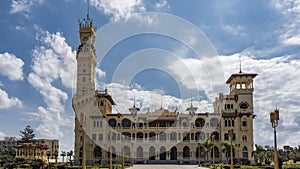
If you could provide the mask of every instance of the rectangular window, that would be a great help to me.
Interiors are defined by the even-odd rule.
[[[225,120],[225,127],[227,127],[227,120]]]
[[[224,138],[225,142],[227,140],[229,140],[228,133],[226,133],[224,134]]]
[[[96,134],[92,134],[92,140],[95,141],[96,141]]]
[[[99,121],[97,121],[97,127],[99,127]]]
[[[100,121],[100,127],[102,127],[102,121]]]
[[[84,82],[86,82],[86,77],[83,77],[82,80]]]
[[[232,128],[234,125],[234,120],[232,120]]]
[[[243,121],[242,124],[242,126],[247,126],[247,121]]]
[[[96,125],[96,121],[93,122],[93,126],[95,129]]]
[[[103,134],[101,132],[99,135],[99,139],[98,137],[99,141],[101,141],[103,140]]]

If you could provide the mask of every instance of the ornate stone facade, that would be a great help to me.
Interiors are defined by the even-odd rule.
[[[96,163],[100,160],[108,162],[110,155],[108,150],[112,150],[112,158],[117,161],[118,157],[125,156],[136,162],[149,163],[176,163],[180,162],[191,163],[196,163],[199,158],[199,150],[198,145],[203,143],[214,135],[214,148],[215,160],[221,162],[227,161],[229,154],[222,153],[222,142],[231,141],[228,134],[229,130],[233,129],[232,145],[235,145],[234,157],[248,159],[253,162],[251,154],[253,150],[253,120],[255,116],[253,110],[253,80],[257,74],[247,73],[242,73],[232,74],[226,82],[230,88],[229,95],[219,94],[214,103],[214,113],[204,113],[198,112],[196,107],[191,106],[187,108],[187,112],[181,112],[171,111],[161,108],[153,112],[139,113],[139,109],[134,106],[129,109],[130,113],[112,114],[112,107],[115,103],[113,99],[106,90],[104,91],[95,90],[94,78],[96,62],[96,56],[94,48],[95,32],[92,21],[88,18],[82,23],[80,23],[79,30],[81,43],[78,48],[77,53],[77,91],[73,98],[72,106],[76,114],[75,121],[75,161],[81,163],[82,159],[86,158],[86,163],[91,164]],[[204,148],[201,145],[200,152],[200,156],[201,162],[205,160]],[[208,161],[212,161],[212,150],[207,155]]]

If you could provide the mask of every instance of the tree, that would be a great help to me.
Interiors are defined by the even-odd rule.
[[[44,164],[43,160],[39,159],[34,159],[33,161],[32,159],[31,166],[32,168],[35,169],[40,169]]]
[[[65,151],[61,151],[60,157],[61,155],[63,159],[62,161],[64,162],[64,157],[66,156],[66,152]]]
[[[73,156],[73,151],[71,149],[68,153],[67,151],[67,155],[69,158],[69,160],[72,167],[72,161],[71,157]]]
[[[204,149],[204,153],[206,156],[206,162],[208,162],[208,157],[209,153],[212,149],[214,145],[211,141],[210,139],[206,139],[206,140],[202,145]]]
[[[54,154],[55,159],[55,163],[57,163],[58,155],[59,154],[58,151],[55,151]]]
[[[33,141],[35,137],[34,130],[31,128],[32,127],[28,125],[24,130],[21,130],[19,135],[21,136],[21,142],[25,143],[29,143],[33,142]]]
[[[256,144],[255,145],[255,149],[257,150],[253,151],[253,152],[252,156],[253,155],[256,162],[256,163],[260,163],[264,162],[265,157],[265,153],[266,151],[263,146]]]
[[[48,166],[50,163],[49,158],[50,160],[51,152],[49,151],[47,151],[46,154],[48,162]]]
[[[225,153],[226,155],[226,159],[229,164],[230,151],[232,150],[230,150],[231,146],[231,142],[227,141],[221,143],[222,147],[222,153]],[[232,145],[232,149],[236,148],[234,146],[234,145]]]
[[[293,154],[293,160],[298,161],[300,161],[300,145],[296,146],[298,147],[294,147]]]

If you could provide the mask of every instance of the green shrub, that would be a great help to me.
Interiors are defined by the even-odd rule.
[[[30,164],[24,163],[25,164],[21,164],[20,163],[19,168],[30,168]]]

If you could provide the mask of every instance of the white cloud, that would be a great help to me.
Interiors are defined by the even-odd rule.
[[[125,19],[130,17],[131,15],[136,13],[138,12],[145,11],[145,9],[142,0],[121,0],[123,1],[117,0],[91,0],[90,2],[92,6],[95,6],[98,10],[103,11],[104,14],[111,16],[113,20]]]
[[[225,24],[227,25],[221,25],[221,27],[225,32],[233,35],[234,36],[242,37],[246,36],[246,32],[245,34],[244,29],[242,26],[238,25],[234,26],[235,25],[231,25]]]
[[[61,117],[61,113],[60,110],[48,107],[47,109],[46,109],[42,107],[38,107],[38,112],[34,112],[26,113],[28,115],[32,117],[36,120],[41,120],[42,122],[42,124],[37,127],[36,130],[37,131],[43,135],[48,137],[53,138],[63,137],[64,135],[61,129],[62,126],[71,126],[71,118],[65,118]]]
[[[21,13],[22,13],[27,17],[28,17],[28,13],[31,12],[31,9],[33,5],[39,4],[43,3],[44,0],[12,0],[11,8],[10,10],[10,14]]]
[[[5,137],[7,135],[5,133],[0,131],[0,137]]]
[[[62,138],[63,134],[61,126],[71,126],[71,119],[63,117],[61,116],[64,112],[64,104],[68,98],[68,94],[59,87],[53,84],[57,84],[58,81],[60,85],[62,85],[70,89],[74,86],[75,81],[76,68],[75,51],[72,51],[71,47],[67,44],[64,37],[58,32],[52,34],[36,26],[35,28],[38,32],[37,39],[43,44],[40,46],[38,46],[33,50],[32,71],[28,76],[29,83],[39,91],[44,101],[48,108],[40,107],[38,108],[37,112],[32,112],[28,114],[32,116],[36,119],[42,122],[37,129],[41,134],[48,137],[58,136]]]
[[[299,24],[300,26],[300,0],[274,0],[269,2],[277,9],[279,13],[283,13],[282,14],[285,18],[284,28],[280,31],[280,37],[279,37],[282,43],[286,45],[300,45],[299,39],[300,29]]]
[[[137,83],[133,89],[127,86],[120,84],[116,83],[108,84],[108,91],[112,96],[117,105],[115,108],[115,112],[125,113],[129,113],[128,108],[133,106],[135,96],[136,107],[140,107],[142,114],[149,111],[153,111],[157,110],[161,108],[161,106],[166,109],[173,111],[177,108],[177,111],[185,113],[186,112],[186,108],[190,106],[190,99],[186,99],[178,98],[169,95],[165,95],[163,91],[159,90],[152,90],[152,91],[141,89]],[[200,101],[193,101],[193,105],[199,107],[198,112],[212,112],[212,104],[205,100]]]
[[[300,35],[296,36],[294,36],[288,39],[284,40],[284,43],[288,45],[300,45]]]
[[[169,9],[170,7],[168,4],[167,0],[162,0],[158,2],[155,4],[155,7],[159,9],[163,8],[167,6]]]
[[[23,80],[23,70],[24,62],[19,58],[18,58],[13,54],[11,54],[6,52],[1,54],[0,55],[0,74],[4,76],[6,76],[11,80]]]
[[[256,77],[254,85],[255,90],[254,94],[255,112],[257,116],[254,121],[255,123],[255,142],[264,145],[272,143],[272,128],[269,119],[269,113],[277,107],[280,108],[280,130],[278,130],[278,137],[287,139],[279,139],[279,145],[282,146],[287,144],[296,146],[298,143],[289,141],[292,140],[300,140],[299,123],[296,121],[300,119],[299,111],[300,107],[298,101],[300,98],[300,79],[299,74],[300,60],[295,60],[288,56],[277,57],[270,59],[256,59],[252,55],[235,54],[230,56],[219,56],[222,63],[226,77],[229,77],[230,73],[238,73],[239,70],[238,61],[239,56],[241,56],[242,64],[242,72],[256,73],[260,74]],[[236,62],[236,67],[231,65]]]
[[[8,94],[4,90],[0,89],[0,109],[7,109],[15,106],[18,107],[22,107],[22,102],[17,98],[9,98]]]

